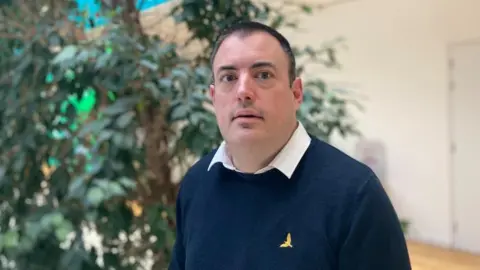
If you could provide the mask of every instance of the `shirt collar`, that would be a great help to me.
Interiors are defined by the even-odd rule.
[[[263,168],[255,173],[256,174],[262,173],[271,169],[276,168],[290,179],[297,166],[310,144],[311,139],[301,122],[298,122],[298,126],[288,142],[267,167]],[[228,169],[234,170],[238,171],[233,165],[226,151],[226,144],[224,140],[220,145],[210,163],[208,170],[216,163],[220,162]]]

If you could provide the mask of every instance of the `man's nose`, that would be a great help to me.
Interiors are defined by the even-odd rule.
[[[237,96],[237,98],[242,101],[254,101],[256,97],[255,94],[254,83],[252,79],[249,75],[245,74],[238,79]]]

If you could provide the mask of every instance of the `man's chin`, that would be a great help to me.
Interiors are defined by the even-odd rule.
[[[241,117],[233,120],[232,123],[235,127],[237,129],[248,129],[246,130],[252,129],[256,129],[264,125],[264,120],[263,118],[249,117]]]
[[[267,133],[262,130],[253,128],[251,129],[244,129],[236,130],[231,139],[231,141],[239,144],[244,143],[246,144],[251,143],[255,143],[264,142],[268,139],[267,134]]]

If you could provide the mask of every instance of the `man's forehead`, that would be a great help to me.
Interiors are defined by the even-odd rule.
[[[273,37],[267,33],[261,32],[255,32],[247,34],[235,33],[229,36],[223,41],[218,50],[214,60],[214,66],[227,65],[250,66],[257,62],[269,62],[273,64],[280,64],[285,60],[286,54],[282,49],[280,43]]]

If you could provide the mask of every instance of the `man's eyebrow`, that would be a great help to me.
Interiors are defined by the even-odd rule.
[[[225,66],[221,66],[217,69],[217,73],[218,72],[226,70],[236,70],[237,68],[235,66],[231,65],[223,65]]]
[[[259,61],[261,62],[256,62],[250,66],[250,68],[255,69],[255,68],[268,67],[275,69],[276,69],[276,67],[273,63],[265,61]],[[217,70],[217,72],[228,70],[237,70],[237,68],[233,65],[223,65],[225,66],[220,66]]]
[[[262,62],[257,62],[252,65],[251,64],[251,68],[255,68],[268,67],[275,69],[276,69],[276,67],[273,63],[264,61],[260,61]]]

